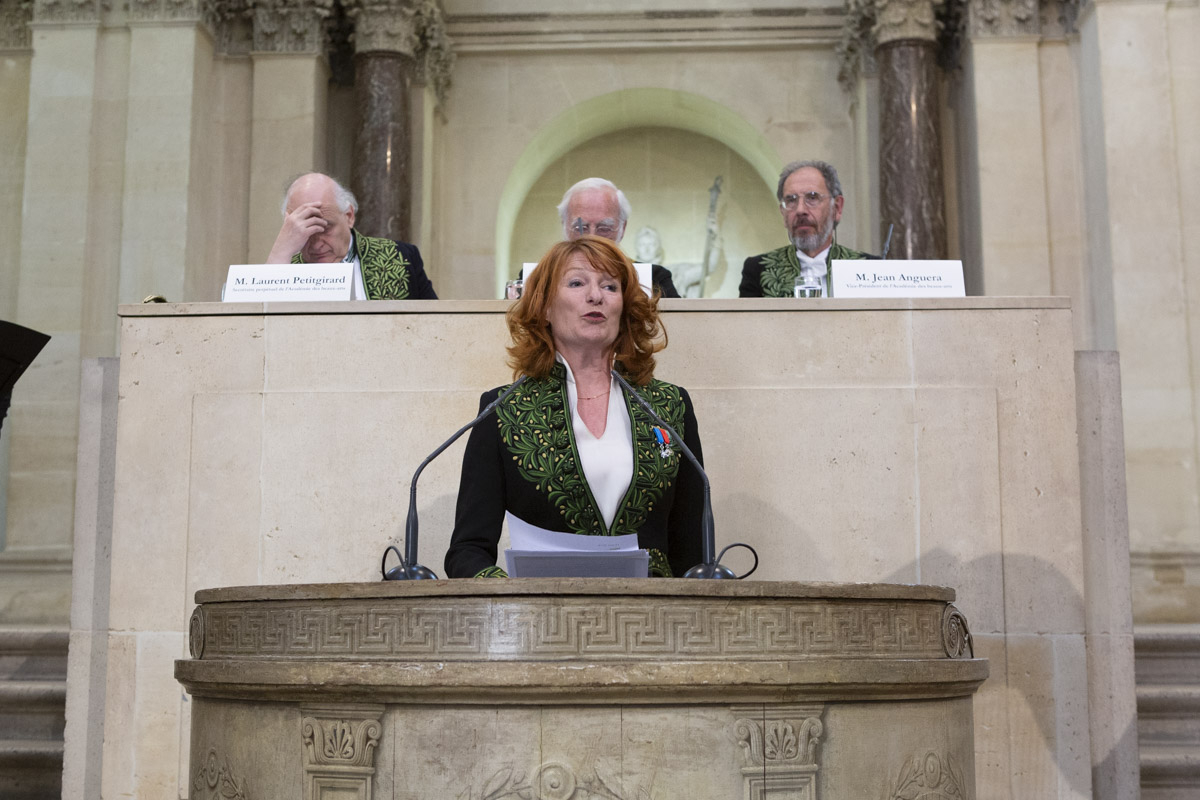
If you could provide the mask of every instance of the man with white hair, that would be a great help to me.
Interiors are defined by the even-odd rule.
[[[331,263],[341,261],[355,264],[351,300],[437,299],[437,295],[424,271],[422,258],[416,245],[383,238],[368,237],[353,229],[358,204],[354,194],[328,175],[314,172],[302,175],[290,183],[285,193],[282,209],[284,221],[266,263]]]
[[[597,235],[617,243],[622,241],[631,211],[630,203],[624,194],[611,181],[593,177],[579,181],[567,190],[557,208],[563,227],[563,235],[566,240],[572,240],[587,234]],[[664,267],[652,264],[652,283],[663,298],[676,298],[680,296],[673,282],[671,272]]]
[[[777,186],[777,197],[791,244],[770,252],[747,258],[744,263],[739,291],[740,297],[793,297],[797,276],[803,276],[812,285],[821,287],[821,296],[829,296],[831,264],[833,260],[879,258],[843,246],[835,241],[836,227],[842,216],[844,198],[836,170],[832,165],[821,161],[795,161],[784,167]]]

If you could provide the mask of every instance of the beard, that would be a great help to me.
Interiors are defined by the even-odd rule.
[[[797,249],[810,255],[814,255],[822,250],[831,239],[835,224],[834,215],[831,211],[824,224],[818,228],[815,232],[810,234],[792,233],[790,240]]]

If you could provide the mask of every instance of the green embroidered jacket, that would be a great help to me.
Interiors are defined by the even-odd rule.
[[[745,259],[739,290],[739,297],[792,297],[796,278],[800,273],[800,263],[794,246],[790,244],[785,247]],[[827,259],[826,285],[831,285],[831,266],[833,260],[850,259],[878,259],[878,257],[850,249],[835,242],[831,246]]]
[[[650,575],[677,576],[701,561],[702,480],[676,446],[664,457],[649,418],[628,396],[624,397],[632,426],[634,467],[632,480],[610,528],[606,527],[583,471],[568,407],[565,368],[557,363],[547,378],[527,381],[472,431],[464,454],[454,530],[444,564],[449,578],[504,574],[496,565],[497,547],[505,510],[534,525],[551,530],[590,535],[638,534],[639,545],[651,551]],[[703,458],[690,396],[680,387],[656,380],[637,390],[682,437],[699,459]],[[480,410],[507,388],[503,386],[482,395]]]
[[[423,261],[418,248],[414,245],[384,238],[368,237],[354,231],[354,246],[361,264],[364,285],[369,300],[419,299],[438,299],[434,289],[423,268]],[[303,263],[303,257],[300,252],[292,256],[292,263]]]

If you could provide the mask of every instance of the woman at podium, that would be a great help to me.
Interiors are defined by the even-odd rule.
[[[611,375],[614,367],[702,460],[694,409],[686,389],[654,379],[655,355],[668,341],[657,311],[657,296],[649,297],[639,284],[633,264],[613,242],[593,235],[555,244],[526,279],[523,294],[506,315],[512,343],[507,349],[515,377],[527,379],[472,431],[464,454],[454,529],[444,566],[448,577],[505,576],[496,564],[498,540],[506,511],[532,525],[554,531],[603,536],[637,534],[639,546],[649,551],[651,576],[677,576],[701,561],[702,480],[665,429],[655,424]],[[507,386],[483,394],[480,408],[495,400]]]

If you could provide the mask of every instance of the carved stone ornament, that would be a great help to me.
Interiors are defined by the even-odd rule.
[[[300,709],[302,717],[301,731],[304,753],[305,778],[304,800],[352,797],[362,800],[373,800],[374,761],[382,733],[381,718],[384,706],[354,704],[305,706]]]
[[[821,717],[825,706],[820,703],[796,705],[732,706],[730,711],[735,715],[734,734],[742,755],[741,771],[744,783],[744,796],[753,799],[783,796],[817,800],[817,774],[819,770],[819,747],[824,729]]]
[[[969,32],[972,37],[1039,35],[1041,27],[1041,18],[1039,8],[1039,0],[969,0]]]
[[[630,795],[621,790],[616,780],[602,777],[602,769],[598,766],[589,773],[581,775],[568,765],[558,762],[546,762],[536,768],[530,777],[524,771],[512,766],[501,768],[486,781],[478,792],[469,790],[459,797],[468,800],[503,800],[508,797],[517,800],[642,800],[649,797],[645,790],[639,790],[636,795]]]
[[[31,32],[28,24],[32,21],[34,3],[30,0],[0,0],[0,50],[28,50],[31,46]]]
[[[443,12],[439,0],[417,0],[414,18],[418,42],[417,51],[425,82],[433,87],[438,106],[444,106],[451,80],[453,67],[456,59],[447,31]]]
[[[663,602],[661,598],[632,598],[598,608],[591,603],[459,601],[453,604],[428,601],[378,606],[369,602],[318,603],[282,602],[266,606],[256,603],[232,603],[207,606],[203,618],[205,660],[268,656],[311,659],[437,660],[474,661],[496,653],[537,660],[585,657],[592,661],[658,660],[667,655],[678,660],[743,659],[771,660],[802,655],[853,656],[865,653],[920,658],[945,658],[944,602],[897,604],[870,600],[843,605],[802,599],[784,604],[775,603],[696,606],[681,602]]]
[[[877,19],[874,31],[876,43],[880,46],[899,40],[916,40],[936,42],[940,29],[937,12],[946,0],[875,0],[877,11]]]
[[[354,43],[356,53],[377,52],[387,52],[416,56],[419,44],[416,20],[416,10],[411,0],[343,0],[347,15],[353,19],[355,24]]]
[[[249,800],[246,792],[245,781],[236,777],[230,768],[228,759],[220,760],[215,749],[210,749],[204,761],[196,767],[192,785],[193,789],[192,800]]]
[[[946,655],[950,658],[973,658],[973,644],[965,616],[951,604],[947,604],[943,614],[942,632]]]
[[[202,607],[197,607],[191,616],[189,623],[189,651],[193,659],[200,659],[203,657],[204,649],[204,613]]]
[[[102,12],[109,4],[103,0],[34,0],[33,23],[98,23]]]
[[[922,756],[915,756],[908,759],[902,767],[898,778],[886,796],[888,800],[967,800],[966,785],[963,775],[949,756],[943,756],[931,751]]]
[[[333,0],[249,0],[249,12],[253,20],[253,50],[260,52],[291,53],[322,53],[325,49],[325,21],[332,13]]]
[[[359,767],[372,767],[374,755],[383,728],[377,718],[358,719],[307,716],[303,718],[302,727],[307,763],[311,765],[329,766],[333,765]]]

